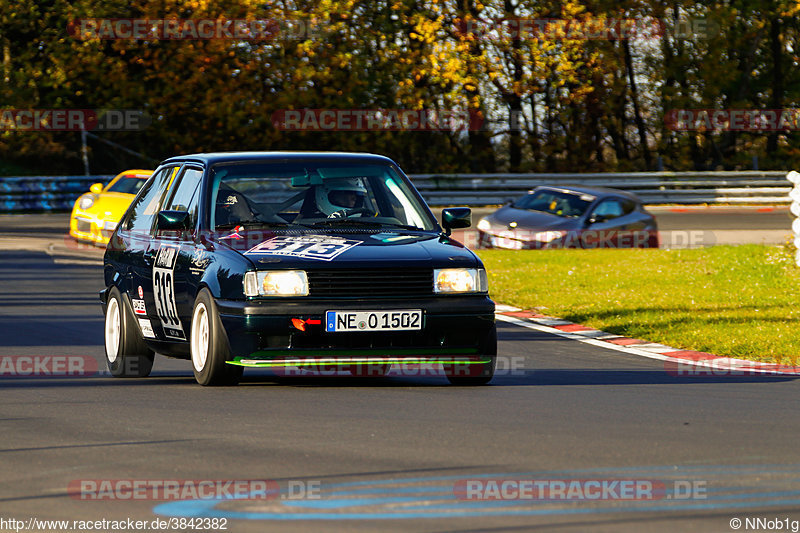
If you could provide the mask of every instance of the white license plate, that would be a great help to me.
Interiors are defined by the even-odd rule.
[[[361,331],[409,331],[422,329],[422,310],[389,310],[385,311],[326,311],[326,332]]]

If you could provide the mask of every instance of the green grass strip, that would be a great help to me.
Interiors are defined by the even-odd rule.
[[[661,343],[678,348],[703,351],[724,356],[795,365],[800,351],[800,269],[794,264],[794,246],[741,245],[681,250],[633,249],[478,251],[488,270],[491,295],[495,301],[541,312],[612,333]]]

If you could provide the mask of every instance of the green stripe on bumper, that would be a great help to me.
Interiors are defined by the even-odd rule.
[[[447,364],[464,365],[487,364],[491,363],[491,359],[482,359],[476,360],[472,359],[442,358],[402,358],[394,357],[384,358],[364,357],[342,358],[329,358],[303,359],[283,359],[259,360],[248,358],[238,358],[233,361],[226,361],[227,364],[246,367],[259,368],[304,366],[327,366],[331,365],[346,366],[357,364],[371,365],[390,364]]]

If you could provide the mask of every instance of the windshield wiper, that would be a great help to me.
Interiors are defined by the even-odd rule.
[[[416,226],[399,224],[387,223],[383,225],[394,227],[393,228],[407,229],[405,230],[427,231],[423,228],[418,227]]]
[[[337,225],[360,225],[374,227],[380,227],[385,225],[384,223],[366,220],[362,220],[353,218],[334,218],[316,222],[311,225],[315,227]]]
[[[292,226],[299,226],[308,227],[300,224],[290,224],[286,222],[253,221],[236,223],[216,225],[216,229],[233,229],[237,228],[249,229],[257,227],[284,228]]]

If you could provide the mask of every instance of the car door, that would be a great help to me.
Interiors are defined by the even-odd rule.
[[[163,206],[163,210],[188,212],[187,230],[183,231],[156,231],[152,253],[154,258],[153,277],[153,288],[157,312],[166,340],[181,341],[188,338],[192,310],[199,280],[197,273],[199,268],[207,265],[208,258],[196,249],[195,238],[197,234],[200,186],[203,173],[203,167],[188,163],[180,171]]]
[[[153,339],[161,339],[157,325],[157,312],[152,287],[153,260],[149,253],[153,245],[153,232],[159,210],[179,169],[179,165],[169,165],[158,170],[146,187],[152,183],[152,186],[138,197],[134,207],[130,210],[131,217],[125,228],[130,231],[131,248],[135,250],[131,261],[134,266],[131,273],[131,298],[144,336]]]
[[[623,198],[612,197],[600,200],[590,211],[587,218],[586,227],[581,236],[581,240],[583,248],[612,248],[624,246],[626,225],[626,216]]]
[[[119,237],[120,243],[115,245],[120,249],[120,263],[126,265],[126,271],[121,273],[126,279],[123,289],[127,292],[143,336],[150,339],[156,338],[151,322],[154,305],[151,295],[147,289],[151,273],[151,266],[147,261],[145,255],[150,246],[151,230],[158,209],[165,194],[171,178],[177,168],[173,165],[158,169],[144,187],[132,204],[120,223]]]

